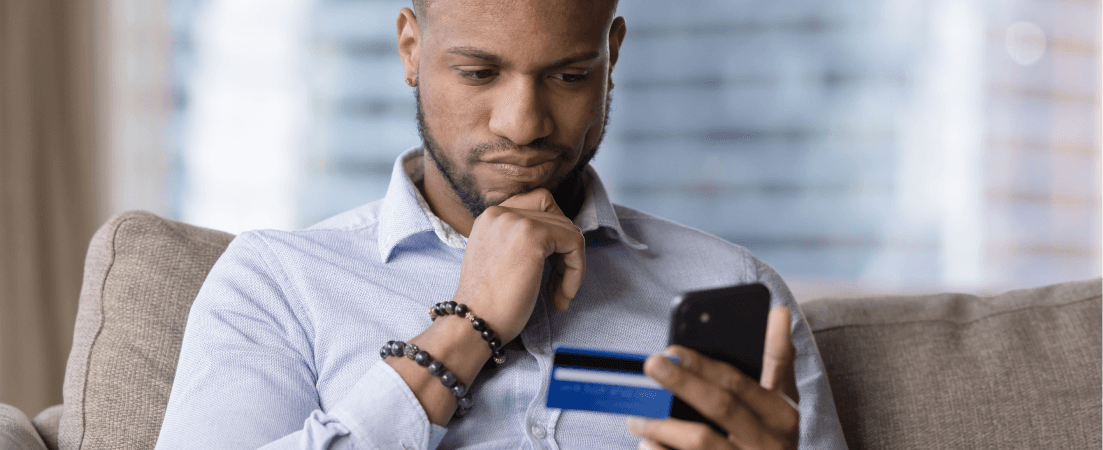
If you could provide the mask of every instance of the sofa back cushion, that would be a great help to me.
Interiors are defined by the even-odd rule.
[[[91,242],[86,259],[73,345],[67,365],[63,390],[64,408],[59,424],[58,443],[60,449],[152,449],[155,445],[171,389],[189,309],[210,269],[232,239],[232,235],[168,220],[146,212],[127,212],[114,217],[98,230]]]
[[[801,306],[813,330],[824,361],[847,442],[851,448],[1101,448],[1101,321],[1101,281],[1097,279],[1028,290],[1013,291],[991,298],[949,294],[931,296],[810,301]]]

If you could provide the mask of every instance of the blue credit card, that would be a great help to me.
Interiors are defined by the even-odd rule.
[[[673,397],[671,393],[643,373],[643,364],[648,355],[643,355],[563,347],[558,347],[555,352],[547,401],[547,407],[603,412],[663,419],[669,416]]]

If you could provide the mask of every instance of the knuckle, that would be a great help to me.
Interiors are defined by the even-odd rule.
[[[514,226],[517,231],[525,235],[531,235],[536,233],[540,228],[538,224],[535,220],[525,217],[518,216],[515,221]]]
[[[750,384],[748,378],[741,376],[737,373],[727,371],[723,377],[723,385],[727,391],[741,394],[748,390]]]
[[[484,212],[475,218],[472,227],[474,228],[483,224],[496,222],[499,219],[505,214],[509,213],[509,209],[499,206],[490,206],[484,210]]]
[[[498,205],[494,205],[486,208],[483,213],[480,217],[485,216],[493,217],[497,217],[509,210],[506,208]]]
[[[729,417],[736,411],[736,403],[731,395],[722,394],[720,395],[716,395],[708,396],[709,407],[714,414],[721,417]]]
[[[582,233],[578,233],[573,236],[573,238],[575,245],[579,248],[583,248],[584,250],[586,242],[585,238]]]
[[[782,417],[782,425],[785,431],[790,432],[799,431],[800,421],[800,416],[799,412],[795,410],[790,408]]]
[[[546,206],[551,203],[554,203],[554,198],[552,194],[548,189],[542,188],[537,188],[531,192],[542,202],[542,206]]]

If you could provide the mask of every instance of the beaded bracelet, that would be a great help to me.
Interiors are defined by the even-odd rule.
[[[493,353],[493,359],[495,363],[502,364],[506,362],[507,358],[501,340],[495,334],[486,324],[484,320],[475,316],[465,304],[455,302],[455,301],[439,302],[430,309],[430,317],[434,321],[439,317],[452,314],[468,319],[476,331],[481,333],[481,336],[488,344]]]
[[[380,357],[385,360],[389,356],[405,357],[416,362],[420,366],[427,367],[430,374],[439,378],[441,382],[457,399],[458,407],[454,415],[459,418],[465,415],[473,408],[473,399],[470,392],[465,384],[459,381],[455,374],[445,369],[443,363],[432,359],[428,351],[420,350],[415,344],[408,344],[402,341],[392,341],[387,342],[380,350]]]

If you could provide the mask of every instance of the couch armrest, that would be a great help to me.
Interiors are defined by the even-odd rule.
[[[32,419],[32,423],[37,432],[49,450],[58,450],[58,439],[59,423],[65,408],[63,404],[59,404],[50,407],[42,411]]]
[[[46,447],[31,422],[23,412],[13,406],[5,404],[0,404],[0,448],[14,450],[46,450]]]

